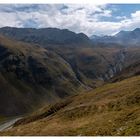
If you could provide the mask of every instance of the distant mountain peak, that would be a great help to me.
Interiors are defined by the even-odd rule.
[[[140,43],[140,28],[137,28],[132,31],[128,31],[122,30],[113,36],[109,36],[99,37],[100,36],[96,37],[94,34],[91,38],[92,42],[97,44],[98,43],[109,43],[107,44],[111,43],[115,44],[114,43],[122,45],[127,47],[129,46],[133,46],[131,47],[136,46],[138,46]]]
[[[140,33],[140,28],[137,28],[132,31],[139,31]]]
[[[80,46],[84,44],[90,44],[91,42],[87,35],[86,35],[83,33],[76,33],[67,29],[51,28],[38,28],[40,29],[32,28],[24,28],[6,27],[2,27],[4,28],[0,28],[0,33],[10,38],[21,41],[26,41],[24,42],[39,44],[45,47],[48,45],[61,45],[74,44],[79,45],[80,43]]]

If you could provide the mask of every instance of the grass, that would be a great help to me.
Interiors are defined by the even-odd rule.
[[[13,129],[6,131],[0,133],[2,135],[49,135],[53,136],[64,135],[70,136],[69,135],[99,136],[129,136],[133,135],[138,136],[140,135],[140,82],[140,76],[136,76],[119,82],[107,84],[94,90],[84,93],[70,97],[66,100],[66,102],[61,102],[55,105],[51,106],[47,106],[32,114],[31,116],[24,119],[17,125]],[[50,109],[52,114],[48,115],[42,115],[47,114]],[[32,118],[36,118],[36,119],[26,122]],[[69,99],[71,101],[67,103]]]
[[[0,75],[0,92],[1,90],[0,99],[0,115],[13,116],[20,115],[31,111],[37,108],[43,104],[48,104],[58,101],[67,96],[72,95],[78,92],[78,90],[82,90],[85,88],[80,82],[75,75],[75,74],[69,64],[58,55],[54,52],[53,52],[41,47],[37,47],[36,45],[26,43],[10,39],[1,35],[0,36],[0,50],[1,48],[0,56],[3,60],[0,60],[0,68],[1,66]]]

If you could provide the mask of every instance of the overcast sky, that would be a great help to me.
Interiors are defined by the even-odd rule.
[[[94,34],[95,35],[111,35],[116,33],[120,31],[121,30],[132,30],[140,27],[140,4],[134,5],[130,4],[124,4],[126,5],[120,4],[93,5],[67,4],[45,4],[41,5],[35,4],[37,5],[31,4],[26,5],[20,4],[16,5],[14,4],[8,5],[4,5],[0,4],[0,27],[8,26],[17,27],[26,27],[37,28],[54,27],[63,29],[66,28],[73,31],[78,33],[82,32],[90,36]]]

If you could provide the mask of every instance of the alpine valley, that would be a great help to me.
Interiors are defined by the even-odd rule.
[[[132,135],[136,136],[140,136],[140,29],[138,28],[132,31],[121,31],[113,36],[99,36],[93,35],[89,37],[83,33],[76,33],[67,29],[49,28],[42,28],[38,29],[34,28],[26,28],[4,27],[0,29],[0,135],[5,136],[34,136],[38,135],[43,136],[86,136],[102,136],[128,136]]]

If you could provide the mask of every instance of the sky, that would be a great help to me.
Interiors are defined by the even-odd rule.
[[[122,30],[133,30],[136,28],[140,28],[140,4],[0,4],[0,27],[10,26],[11,27],[17,27],[36,28],[40,28],[53,27],[63,29],[68,29],[77,33],[83,32],[89,36],[94,35],[113,35]]]

